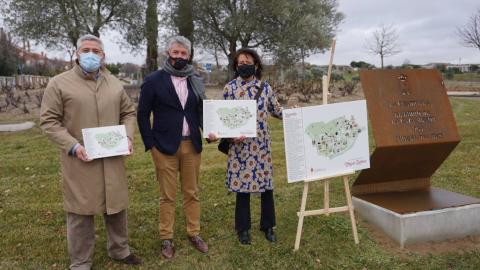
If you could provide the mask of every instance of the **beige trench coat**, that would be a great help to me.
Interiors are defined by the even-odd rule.
[[[109,214],[117,213],[127,208],[128,202],[128,190],[125,172],[124,157],[112,157],[94,160],[90,162],[85,162],[67,154],[77,142],[83,145],[81,129],[88,128],[124,124],[128,135],[133,141],[136,119],[136,114],[134,106],[123,89],[121,82],[103,67],[100,71],[100,76],[96,81],[86,76],[77,64],[74,68],[51,79],[45,91],[40,112],[40,127],[47,135],[61,150],[60,158],[63,182],[64,207],[65,211],[82,215]]]

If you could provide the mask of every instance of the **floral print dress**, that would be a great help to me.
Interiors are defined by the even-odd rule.
[[[271,139],[268,127],[268,114],[280,119],[282,118],[282,108],[279,103],[275,94],[269,84],[265,82],[263,90],[257,102],[257,137],[253,138],[246,138],[242,143],[231,143],[228,155],[227,173],[226,186],[228,190],[233,192],[250,193],[263,192],[267,190],[273,190],[273,183],[271,147]],[[227,83],[222,94],[225,100],[239,100],[254,99],[254,98],[262,82],[256,79],[248,82],[239,77]]]

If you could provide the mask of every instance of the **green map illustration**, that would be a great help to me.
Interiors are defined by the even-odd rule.
[[[365,128],[360,128],[352,115],[349,120],[345,116],[339,117],[328,122],[318,122],[309,124],[305,131],[311,140],[312,146],[316,148],[317,153],[332,159],[346,152],[353,147],[359,135]]]
[[[120,143],[123,138],[122,134],[116,131],[109,131],[111,132],[103,133],[99,133],[95,135],[95,138],[100,146],[106,149],[111,149],[117,147]]]
[[[253,115],[248,109],[249,108],[245,106],[243,107],[237,107],[229,108],[223,107],[218,109],[217,112],[219,118],[224,125],[225,126],[231,129],[239,128],[240,127],[244,126]]]

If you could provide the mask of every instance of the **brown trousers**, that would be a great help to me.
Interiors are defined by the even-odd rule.
[[[201,157],[200,153],[196,152],[190,140],[182,140],[178,150],[174,155],[167,155],[160,152],[154,147],[152,149],[152,155],[156,170],[156,175],[160,188],[160,199],[159,222],[160,240],[173,239],[176,198],[176,186],[178,171],[180,174],[181,191],[183,196],[183,209],[186,219],[187,235],[191,237],[200,234],[200,207],[198,191],[198,182]]]
[[[71,262],[70,269],[87,270],[91,269],[92,265],[92,260],[95,243],[95,236],[94,215],[80,215],[67,212],[67,233],[68,251]],[[126,210],[120,212],[115,214],[109,215],[104,214],[104,219],[107,235],[107,245],[108,255],[114,259],[122,259],[126,257],[130,254],[130,250],[128,244],[127,215]]]

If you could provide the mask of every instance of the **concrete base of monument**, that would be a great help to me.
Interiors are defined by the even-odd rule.
[[[397,202],[398,197],[411,198],[411,201],[421,201],[420,197],[424,196],[423,201],[429,201],[431,210],[426,209],[418,211],[409,212],[392,210],[388,201],[384,205],[378,204],[378,196],[382,196],[382,194],[375,194],[373,199],[367,195],[361,195],[353,198],[353,202],[356,212],[365,219],[382,230],[390,237],[399,243],[401,247],[409,244],[458,238],[473,235],[480,235],[480,200],[475,198],[439,189],[430,189],[432,190],[417,192],[419,191],[409,192],[391,192],[384,194],[384,198],[390,197]],[[431,206],[432,197],[444,195],[451,199],[457,197],[457,203],[454,203],[450,200],[451,205],[446,207],[445,203],[441,208]],[[392,197],[392,193],[396,195]]]

